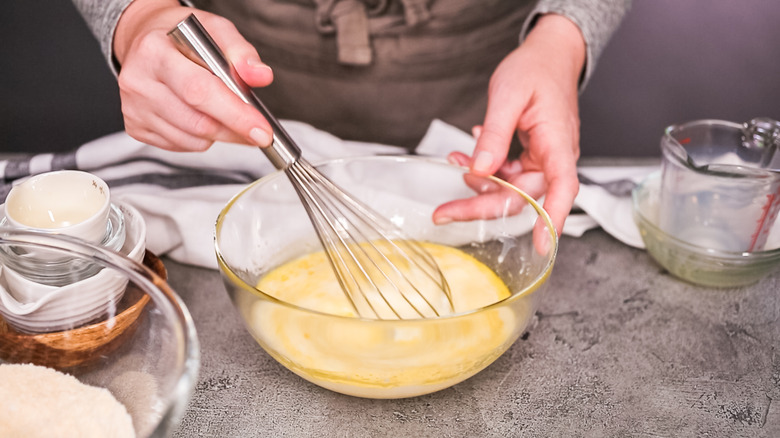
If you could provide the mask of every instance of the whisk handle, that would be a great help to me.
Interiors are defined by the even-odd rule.
[[[195,16],[191,14],[168,33],[182,53],[196,63],[209,70],[214,74],[245,102],[255,107],[266,118],[273,130],[273,143],[268,147],[260,148],[277,169],[286,169],[298,160],[301,154],[300,149],[253,91],[240,77],[217,45]]]

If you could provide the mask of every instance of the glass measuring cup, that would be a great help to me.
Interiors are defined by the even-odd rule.
[[[780,152],[780,122],[760,117],[743,124],[717,120],[701,120],[667,127],[661,141],[662,156],[659,225],[665,232],[681,240],[706,248],[725,251],[750,252],[763,250],[770,233],[780,233],[774,226],[780,207]]]

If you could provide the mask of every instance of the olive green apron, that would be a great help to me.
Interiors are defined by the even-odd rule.
[[[195,5],[230,19],[247,39],[256,46],[261,57],[275,71],[273,84],[257,91],[261,98],[277,117],[304,121],[344,139],[391,144],[411,148],[418,143],[433,119],[438,118],[467,131],[483,121],[486,105],[487,85],[492,72],[505,55],[517,47],[523,22],[536,2],[516,0],[201,0]]]

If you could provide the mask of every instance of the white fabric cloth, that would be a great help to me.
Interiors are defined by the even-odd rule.
[[[275,170],[258,148],[226,143],[216,143],[208,151],[196,153],[170,152],[138,142],[122,131],[90,142],[75,150],[75,168],[93,173],[110,183],[112,199],[136,208],[147,223],[147,249],[158,255],[166,255],[180,262],[216,269],[216,260],[213,241],[215,221],[219,213],[231,198],[250,182]],[[575,203],[586,214],[571,214],[563,229],[563,234],[578,237],[590,229],[600,226],[616,238],[629,245],[642,248],[642,242],[632,218],[630,197],[616,198],[599,187],[582,185]],[[402,154],[406,149],[385,145],[345,141],[300,122],[282,121],[284,127],[300,146],[305,157],[312,163],[330,158],[377,154]],[[476,142],[470,135],[441,121],[434,121],[416,149],[417,154],[442,157],[455,150],[470,154]],[[594,168],[580,169],[595,181],[628,176],[638,181],[655,168]],[[29,174],[56,169],[58,158],[50,154],[41,154],[29,160]],[[222,179],[218,184],[184,184],[181,180],[207,178]],[[0,173],[8,171],[9,164],[0,161]]]
[[[601,187],[594,185],[581,184],[579,192],[575,200],[575,206],[583,210],[587,219],[593,221],[594,227],[599,226],[615,238],[628,245],[637,248],[645,247],[633,218],[632,207],[632,198],[628,196],[613,196]],[[595,181],[605,182],[623,179],[629,179],[639,183],[651,173],[659,169],[659,165],[650,165],[646,166],[617,166],[581,167],[578,171]],[[570,215],[564,227],[564,232],[568,234],[574,234],[575,230],[587,231],[586,225],[579,225],[578,215]]]
[[[166,189],[159,186],[140,182],[111,189],[112,198],[135,207],[147,222],[147,249],[159,255],[166,255],[180,262],[217,269],[213,238],[216,217],[228,201],[251,181],[276,170],[257,148],[225,143],[215,143],[209,150],[199,153],[170,152],[138,142],[123,132],[96,139],[78,150],[77,162],[80,169],[87,170],[93,167],[96,175],[109,181],[137,174],[142,166],[147,173],[151,164],[146,161],[109,166],[110,162],[120,162],[141,156],[192,168],[216,172],[244,173],[248,177],[245,183],[196,186],[178,189]],[[330,158],[372,154],[401,154],[403,149],[391,146],[344,141],[301,122],[283,121],[284,127],[300,146],[306,159],[313,163]]]

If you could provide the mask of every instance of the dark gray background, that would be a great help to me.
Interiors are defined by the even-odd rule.
[[[658,141],[664,127],[672,123],[705,118],[744,121],[759,115],[780,119],[780,0],[715,1],[709,0],[635,0],[634,7],[604,53],[595,76],[581,98],[582,156],[623,156],[652,157],[658,155]],[[66,150],[123,128],[116,83],[101,55],[97,44],[71,3],[63,0],[6,1],[0,19],[0,147],[2,152],[30,152]]]

